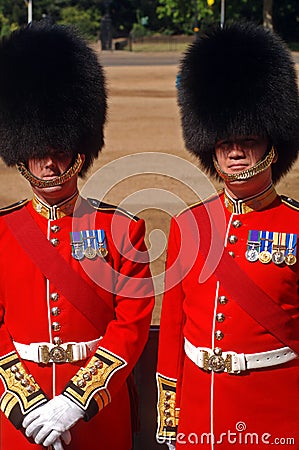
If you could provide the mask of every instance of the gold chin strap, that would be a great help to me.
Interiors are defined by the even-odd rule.
[[[275,157],[275,151],[273,147],[269,151],[264,158],[257,162],[254,166],[239,172],[230,174],[225,172],[221,169],[215,156],[213,156],[213,160],[214,166],[219,176],[225,181],[240,181],[247,180],[255,176],[264,171],[269,167],[270,167]]]
[[[79,153],[75,161],[71,167],[61,175],[51,180],[43,180],[33,175],[26,167],[24,163],[18,163],[17,168],[20,173],[25,179],[29,181],[32,186],[40,188],[54,187],[63,184],[73,177],[74,175],[78,173],[81,167],[82,163],[82,159]]]

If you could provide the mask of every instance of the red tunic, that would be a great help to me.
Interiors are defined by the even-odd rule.
[[[112,308],[112,319],[103,325],[102,338],[96,353],[102,363],[102,368],[79,390],[77,382],[83,376],[84,370],[92,367],[95,360],[91,354],[87,359],[74,362],[40,364],[35,362],[18,359],[13,342],[28,344],[35,342],[53,343],[55,337],[61,339],[62,343],[90,341],[101,337],[97,328],[55,288],[51,281],[46,279],[25,253],[8,228],[3,217],[0,217],[1,256],[0,261],[0,381],[0,404],[2,412],[0,446],[1,450],[45,448],[28,442],[19,428],[25,415],[32,408],[39,406],[47,399],[65,392],[86,410],[86,421],[80,421],[71,429],[72,439],[69,449],[92,450],[96,448],[126,450],[131,450],[131,428],[129,396],[126,382],[147,340],[153,305],[153,298],[148,263],[145,262],[144,221],[133,217],[124,212],[108,206],[97,206],[97,202],[90,203],[81,199],[80,212],[76,213],[77,230],[104,230],[108,252],[105,260],[99,257],[86,261],[87,268],[70,255],[72,251],[70,234],[73,224],[73,208],[76,197],[57,206],[49,208],[35,199],[20,206],[28,210],[42,231],[55,246],[57,250],[76,272],[90,284],[97,293],[100,301],[106,301]],[[11,369],[11,360],[35,388],[30,398],[25,386],[16,379]],[[1,215],[10,213],[9,208]]]
[[[295,359],[287,363],[261,369],[246,370],[238,374],[220,373],[202,370],[184,352],[184,337],[195,347],[221,348],[223,352],[252,353],[265,352],[285,346],[245,312],[223,288],[221,282],[212,275],[203,274],[204,260],[196,249],[200,239],[204,240],[209,234],[202,226],[199,217],[204,204],[198,204],[183,213],[172,222],[169,240],[166,279],[166,289],[162,309],[157,376],[159,394],[158,413],[158,437],[160,441],[170,438],[177,448],[187,449],[201,448],[210,449],[217,448],[221,449],[262,447],[271,444],[299,449],[299,360]],[[259,261],[251,262],[245,256],[250,230],[276,232],[299,236],[298,203],[292,200],[277,196],[275,190],[271,188],[264,193],[246,201],[234,201],[223,194],[209,200],[210,205],[218,201],[221,207],[217,216],[212,219],[219,232],[223,232],[223,244],[237,263],[256,284],[260,287],[277,303],[296,319],[299,315],[299,265],[276,264],[272,261],[265,265]],[[194,225],[194,230],[188,230],[191,215]],[[196,228],[198,240],[194,238]]]

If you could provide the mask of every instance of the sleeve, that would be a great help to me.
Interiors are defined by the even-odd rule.
[[[26,367],[20,359],[16,351],[10,336],[6,328],[4,321],[4,307],[0,302],[0,340],[1,344],[0,357],[0,378],[2,382],[0,385],[0,409],[16,428],[20,429],[24,418],[29,412],[47,402],[47,397],[36,382],[32,375],[31,376]]]
[[[154,304],[153,285],[149,267],[148,256],[144,240],[145,228],[143,219],[136,222],[132,220],[127,235],[123,240],[118,273],[115,282],[115,293],[114,306],[115,318],[109,324],[96,352],[88,361],[86,366],[81,368],[70,381],[62,393],[85,410],[85,420],[89,420],[109,403],[115,394],[126,381],[138,359],[147,341],[152,311]]]
[[[157,441],[161,443],[169,442],[173,443],[175,442],[180,410],[180,389],[184,358],[183,341],[184,314],[183,309],[184,294],[182,284],[182,272],[180,262],[180,232],[176,219],[172,219],[168,243],[167,258],[165,276],[165,287],[161,315],[158,354],[157,374],[158,404],[157,403],[158,417]]]

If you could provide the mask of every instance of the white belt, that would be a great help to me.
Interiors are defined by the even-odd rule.
[[[208,348],[202,347],[194,347],[185,337],[185,353],[198,367],[207,371],[222,372],[227,372],[232,374],[236,374],[246,370],[262,368],[279,365],[291,361],[299,356],[289,347],[285,347],[275,350],[258,353],[245,354],[232,352],[233,351],[224,352],[219,348],[215,348],[214,351]]]
[[[98,346],[101,338],[92,341],[76,343],[70,342],[60,345],[56,345],[44,342],[38,343],[25,344],[14,342],[15,347],[21,359],[32,361],[37,363],[41,363],[45,364],[52,363],[74,362],[86,359],[94,353]]]

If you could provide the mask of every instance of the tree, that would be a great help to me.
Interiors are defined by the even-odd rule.
[[[214,20],[213,17],[213,9],[209,7],[206,0],[191,0],[187,1],[183,0],[159,0],[157,10],[158,19],[163,19],[167,18],[171,21],[174,32],[181,32],[189,34],[192,34],[194,27],[197,23],[201,24],[205,23],[209,23]]]
[[[95,12],[90,8],[85,10],[77,6],[69,6],[61,9],[60,15],[61,19],[57,23],[76,26],[86,37],[91,40],[95,40],[98,36],[100,27],[100,21],[101,17],[99,13]]]

